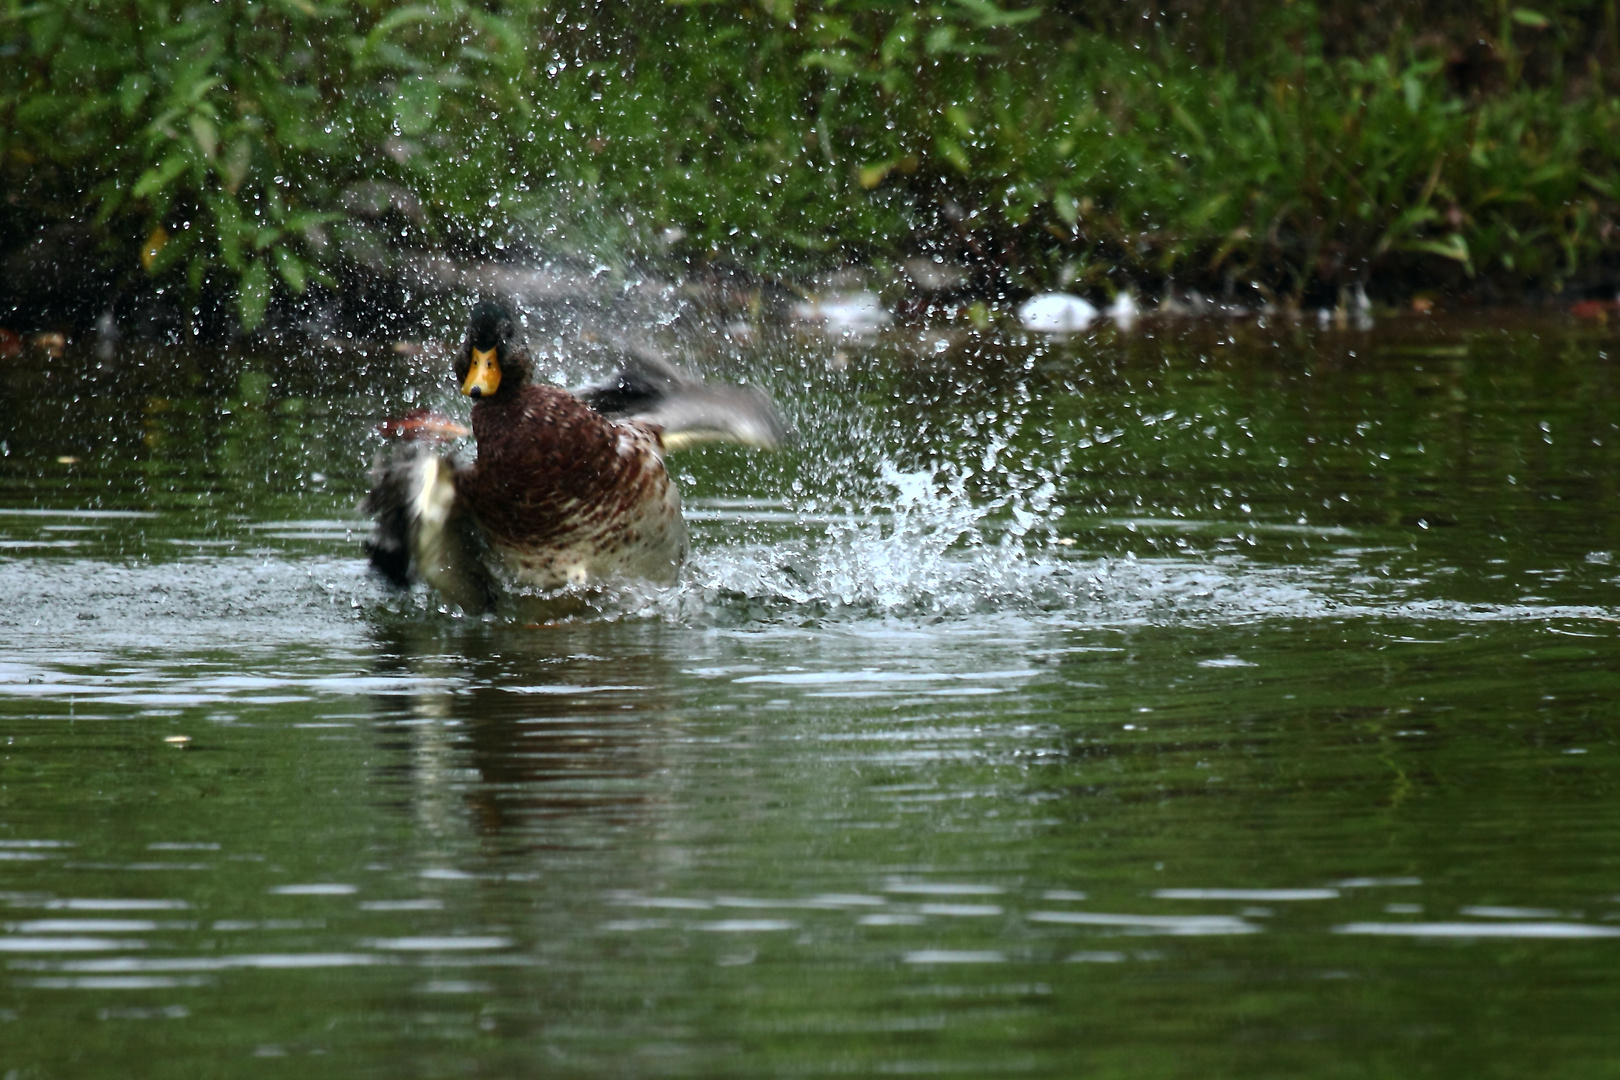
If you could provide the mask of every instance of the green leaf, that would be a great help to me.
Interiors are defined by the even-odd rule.
[[[283,226],[290,232],[305,235],[312,229],[320,225],[336,221],[343,220],[346,215],[335,212],[305,211],[287,215],[282,222]]]
[[[271,284],[267,270],[262,261],[255,260],[241,279],[238,290],[238,305],[244,330],[250,332],[263,323],[271,293]]]
[[[279,274],[295,294],[302,294],[307,286],[307,275],[305,266],[299,258],[284,247],[277,247],[274,252]]]
[[[1407,250],[1426,252],[1462,263],[1469,276],[1473,275],[1473,266],[1470,252],[1465,238],[1461,234],[1453,233],[1440,240],[1429,240],[1415,241],[1402,246]]]
[[[1528,8],[1514,8],[1511,14],[1513,21],[1521,25],[1536,29],[1546,29],[1550,24],[1548,17],[1541,13]]]
[[[421,135],[431,128],[440,111],[442,92],[438,82],[419,76],[400,79],[393,103],[394,118],[401,132],[406,135]]]
[[[216,76],[204,76],[196,79],[188,86],[183,95],[183,100],[190,104],[194,104],[198,102],[216,87],[223,85],[223,80]]]
[[[161,275],[190,254],[195,246],[196,229],[182,229],[167,237],[166,242],[153,251],[149,260],[143,258],[143,265],[147,272],[153,276]]]
[[[432,5],[409,5],[395,10],[378,22],[369,36],[374,39],[384,37],[398,27],[413,23],[429,23],[453,17],[453,10],[456,5],[445,5],[446,10],[441,10]]]
[[[799,66],[806,69],[819,67],[834,74],[853,75],[857,68],[848,50],[818,50],[804,54],[799,61]]]
[[[200,114],[193,114],[189,121],[189,127],[197,146],[206,159],[212,160],[216,153],[218,138],[217,131],[212,121],[207,117]]]
[[[1220,192],[1205,200],[1189,215],[1188,221],[1196,227],[1202,228],[1207,226],[1227,203],[1230,198],[1230,192]]]
[[[960,172],[966,174],[971,173],[971,162],[965,150],[954,140],[941,134],[935,138],[935,147],[941,156]]]
[[[55,4],[43,4],[34,10],[37,14],[30,28],[35,52],[40,55],[46,55],[53,51],[62,32],[68,12],[68,8]]]
[[[1179,102],[1171,105],[1171,112],[1176,121],[1201,143],[1208,143],[1202,128]]]
[[[1422,102],[1424,90],[1424,84],[1421,78],[1414,73],[1410,71],[1402,75],[1402,84],[1408,111],[1414,114],[1418,112]]]
[[[1077,224],[1079,217],[1079,207],[1078,202],[1073,195],[1066,191],[1059,191],[1053,196],[1052,203],[1054,211],[1060,220],[1072,227]]]
[[[148,75],[141,73],[127,75],[118,86],[119,105],[125,117],[133,117],[150,93],[152,86],[152,80]]]
[[[371,58],[367,54],[382,51],[380,47],[389,44],[384,39],[398,27],[422,23],[428,24],[455,20],[465,11],[460,3],[446,3],[442,7],[429,5],[408,5],[395,10],[380,20],[367,36],[358,51],[357,60],[363,63]]]
[[[989,0],[955,0],[958,6],[964,10],[981,27],[1013,26],[1029,22],[1043,14],[1040,6],[1011,11],[1000,8]]]
[[[144,199],[166,188],[189,167],[190,163],[186,156],[177,153],[171,155],[158,165],[148,169],[137,181],[131,190],[132,198]]]
[[[1611,180],[1605,180],[1589,172],[1582,174],[1581,180],[1598,193],[1610,198],[1614,198],[1616,194],[1616,184]]]
[[[252,163],[253,147],[250,138],[243,136],[235,141],[226,153],[220,172],[226,191],[233,195],[239,190],[248,173]]]
[[[498,60],[503,68],[513,70],[521,66],[526,54],[525,36],[511,20],[489,13],[469,8],[467,15],[468,21],[478,30],[496,39],[500,44]]]
[[[238,205],[232,196],[214,193],[204,197],[213,215],[216,239],[221,261],[231,270],[241,271],[244,265],[242,246],[244,227]]]
[[[895,163],[887,161],[864,165],[858,170],[857,177],[859,184],[863,189],[870,190],[878,188],[893,169]]]
[[[1524,181],[1526,186],[1537,186],[1555,180],[1564,178],[1569,173],[1569,166],[1560,162],[1553,162],[1542,166],[1530,174]]]
[[[880,50],[881,61],[886,65],[892,65],[910,59],[917,34],[916,16],[908,15],[899,20],[883,41]]]

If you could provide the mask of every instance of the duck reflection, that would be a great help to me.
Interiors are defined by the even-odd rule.
[[[596,621],[540,626],[470,624],[446,633],[420,623],[377,629],[383,668],[390,674],[406,673],[435,688],[409,697],[380,699],[381,730],[404,736],[385,747],[408,755],[391,768],[410,789],[410,801],[424,835],[450,841],[470,828],[503,850],[572,849],[601,846],[612,834],[648,829],[663,802],[647,778],[662,770],[666,733],[651,721],[673,707],[672,673],[660,643],[667,627]]]

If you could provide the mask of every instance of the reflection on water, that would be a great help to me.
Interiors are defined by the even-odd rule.
[[[506,628],[478,625],[457,638],[457,655],[440,654],[441,642],[423,636],[420,624],[398,622],[377,628],[377,667],[384,679],[398,678],[417,687],[408,697],[378,697],[376,727],[395,736],[410,759],[398,778],[408,783],[424,825],[439,833],[451,825],[431,818],[464,801],[476,832],[504,851],[592,844],[578,835],[583,827],[621,832],[647,827],[660,801],[643,782],[661,769],[659,744],[648,725],[676,705],[675,671],[662,651],[656,626],[640,636],[591,619],[572,623]]]
[[[765,459],[718,447],[679,459],[695,550],[678,588],[613,590],[468,621],[425,593],[391,594],[364,570],[354,512],[377,418],[410,404],[454,404],[435,372],[391,358],[334,366],[177,356],[55,373],[44,393],[0,371],[0,1065],[23,1076],[218,1073],[759,1075],[792,1072],[1309,1074],[1425,1055],[1482,1076],[1605,1068],[1620,899],[1607,868],[1620,831],[1614,804],[1620,478],[1611,339],[1560,325],[1422,324],[1352,334],[1198,326],[1046,343],[893,330],[862,348],[786,338],[711,363],[770,386],[802,435],[796,449]]]

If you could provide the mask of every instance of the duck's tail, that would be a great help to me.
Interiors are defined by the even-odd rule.
[[[608,418],[639,421],[659,428],[665,451],[676,451],[697,443],[713,441],[731,442],[771,450],[788,437],[786,428],[769,397],[757,388],[706,384],[696,380],[645,346],[626,347],[627,359],[617,374],[605,384],[576,391],[578,398]]]
[[[458,504],[454,466],[447,458],[417,443],[395,444],[379,453],[371,471],[372,489],[361,505],[362,512],[375,516],[372,535],[364,546],[372,565],[397,587],[408,587],[413,580],[425,581],[470,615],[491,610],[495,597],[470,520]]]

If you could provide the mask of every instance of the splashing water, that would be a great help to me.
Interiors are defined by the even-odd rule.
[[[887,510],[827,519],[819,531],[809,528],[769,545],[754,544],[728,550],[701,550],[694,555],[687,592],[709,602],[728,595],[772,604],[808,606],[819,612],[844,608],[887,614],[963,614],[1034,599],[1059,565],[1026,538],[1043,512],[1050,510],[1051,482],[1032,499],[1013,493],[986,504],[975,504],[967,490],[967,476],[921,470],[907,472],[886,461],[880,464],[881,483],[893,493]],[[1005,509],[1014,513],[1011,525],[998,528],[995,518]],[[681,597],[677,606],[686,612],[688,597]]]

